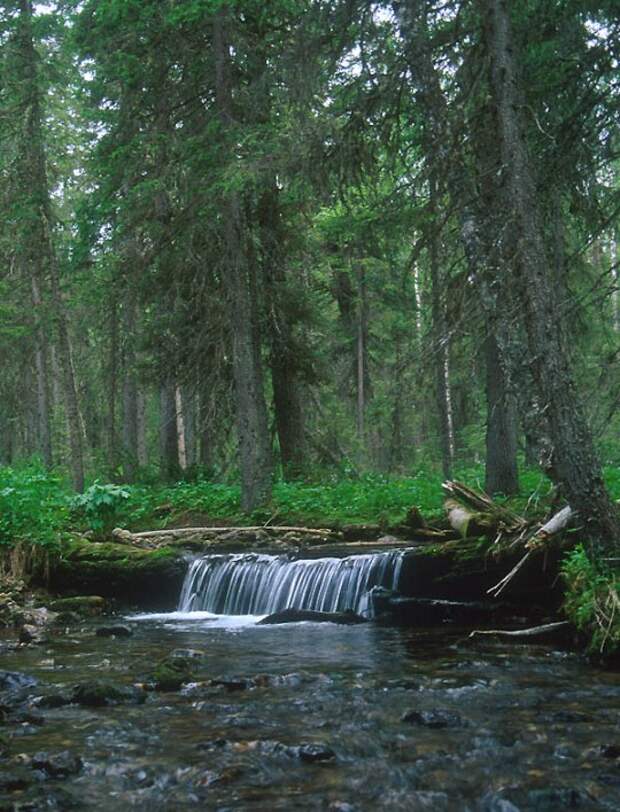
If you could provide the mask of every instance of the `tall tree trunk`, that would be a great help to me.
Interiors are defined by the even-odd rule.
[[[171,482],[178,478],[180,472],[179,461],[179,450],[177,425],[176,390],[174,382],[166,379],[161,385],[160,390],[159,440],[160,448],[160,463],[162,476],[165,480]]]
[[[261,197],[258,210],[260,233],[260,255],[263,280],[266,286],[267,327],[270,352],[269,359],[271,371],[275,419],[282,466],[285,475],[298,473],[303,466],[305,446],[304,423],[298,370],[299,366],[294,340],[291,319],[291,308],[294,303],[289,301],[290,292],[283,246],[287,236],[283,233],[278,189],[273,178]]]
[[[31,278],[32,300],[35,323],[35,359],[37,386],[38,445],[46,468],[52,468],[53,462],[49,388],[50,384],[49,364],[48,362],[49,352],[48,342],[42,324],[42,299],[38,277],[33,274]]]
[[[519,302],[529,344],[530,366],[537,392],[547,414],[553,450],[555,474],[571,507],[579,513],[586,526],[586,534],[598,548],[615,549],[620,541],[620,527],[617,512],[604,486],[601,467],[595,452],[591,434],[580,406],[561,332],[556,325],[556,301],[552,270],[545,252],[538,199],[523,117],[524,104],[515,55],[516,43],[512,35],[509,9],[506,0],[480,0],[486,23],[485,30],[491,73],[491,83],[502,162],[501,204],[512,230],[516,253],[511,282]]]
[[[136,373],[136,353],[137,307],[135,285],[130,282],[123,311],[123,418],[122,426],[123,468],[125,481],[131,482],[135,480],[137,466],[139,459],[139,400],[138,385]]]
[[[23,180],[29,185],[25,191],[28,196],[28,218],[33,243],[31,249],[31,261],[37,268],[33,273],[33,278],[42,279],[47,272],[50,280],[51,298],[50,311],[58,339],[58,354],[62,371],[62,379],[71,453],[70,465],[74,488],[79,491],[83,490],[84,480],[82,434],[76,384],[72,365],[69,331],[60,282],[60,272],[53,239],[52,226],[52,213],[43,132],[42,94],[38,71],[38,57],[33,40],[32,21],[33,10],[31,0],[19,0],[19,14],[18,39],[23,71],[24,115],[25,125],[23,135],[23,142],[20,146]]]
[[[112,294],[109,304],[110,309],[109,316],[109,352],[107,382],[108,395],[107,399],[108,407],[107,445],[108,449],[108,464],[112,472],[116,470],[118,463],[117,411],[119,338],[118,311],[118,304],[116,295]]]
[[[184,408],[184,401],[181,388],[178,384],[175,388],[176,423],[178,455],[178,462],[179,466],[184,472],[187,468],[186,427],[186,422]]]
[[[494,334],[490,333],[485,340],[487,409],[485,489],[490,494],[512,494],[518,492],[518,476],[516,459],[517,449],[517,427],[515,398],[506,386],[506,381],[497,340]]]
[[[137,409],[137,459],[138,463],[141,467],[145,467],[148,463],[147,432],[147,394],[142,388],[138,387],[136,397]]]
[[[492,333],[493,347],[485,338],[485,359],[487,363],[487,398],[486,473],[487,483],[494,488],[501,483],[504,494],[518,491],[516,451],[516,413],[509,372],[511,362],[509,345],[514,344],[514,336],[509,335],[509,322],[501,331],[497,330],[499,297],[487,295],[489,270],[488,246],[478,218],[469,210],[473,185],[468,168],[460,157],[448,159],[446,152],[451,135],[447,127],[450,113],[429,45],[427,19],[430,6],[428,0],[410,0],[396,4],[402,32],[407,44],[407,55],[413,77],[418,89],[418,100],[427,114],[425,125],[425,145],[431,178],[431,197],[437,197],[437,185],[440,177],[452,198],[463,225],[461,236],[471,272],[481,290],[481,301],[487,321],[487,332]],[[439,356],[436,375],[442,430],[442,455],[444,462],[444,472],[449,468],[454,446],[452,413],[448,370],[449,346],[446,341],[437,351]],[[493,145],[486,145],[482,175],[486,180],[489,160],[493,161]],[[495,441],[514,436],[515,441],[498,447]],[[432,214],[437,222],[437,204],[431,199]],[[433,301],[433,313],[441,314],[440,307]],[[435,343],[441,341],[441,332],[435,332]],[[442,165],[449,167],[447,176]],[[440,404],[445,397],[446,405]],[[485,231],[490,230],[487,222]]]
[[[368,305],[366,276],[364,266],[360,263],[357,274],[358,278],[358,312],[356,346],[357,410],[357,429],[358,439],[365,445],[365,418],[368,389],[369,373],[367,356],[368,334]]]
[[[610,250],[609,254],[610,260],[613,287],[612,292],[612,321],[613,327],[616,332],[620,332],[620,287],[619,289],[620,276],[618,266],[618,248],[616,232],[612,230],[609,243]]]
[[[439,247],[440,237],[437,224],[436,187],[435,179],[431,177],[431,221],[428,232],[429,258],[431,289],[431,303],[433,327],[433,338],[436,399],[439,417],[440,443],[443,474],[446,479],[451,479],[454,459],[454,438],[450,383],[449,336],[446,330],[446,318],[441,298],[441,288],[439,276]]]
[[[255,270],[248,260],[247,225],[239,193],[231,189],[226,195],[223,206],[224,250],[224,273],[228,288],[227,295],[233,347],[233,374],[235,390],[237,435],[239,444],[242,492],[241,505],[243,510],[250,511],[267,501],[271,496],[272,474],[271,449],[264,390],[257,311],[257,298]],[[228,5],[223,5],[216,15],[213,42],[216,66],[216,102],[223,134],[229,133],[233,124],[230,55],[227,28],[230,16]]]

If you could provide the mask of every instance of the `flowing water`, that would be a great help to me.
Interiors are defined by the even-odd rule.
[[[0,648],[1,668],[31,674],[37,685],[24,688],[23,720],[3,728],[12,738],[0,769],[0,809],[188,810],[435,810],[510,812],[517,810],[620,810],[620,687],[618,675],[590,667],[576,655],[544,647],[509,648],[499,644],[469,643],[464,632],[453,628],[429,631],[381,626],[373,622],[356,626],[306,623],[259,627],[256,616],[179,611],[162,615],[134,615],[123,621],[134,631],[130,638],[98,638],[95,620],[57,632],[46,645]],[[158,661],[174,652],[190,655],[194,680],[179,692],[149,692],[145,704],[90,708],[72,704],[38,710],[38,697],[55,695],[100,678],[124,686],[147,681]],[[42,778],[24,790],[2,789],[2,775],[41,750],[54,754],[68,749],[83,760],[81,771],[66,778]],[[243,614],[253,607],[241,600],[237,607]],[[221,565],[208,578],[223,574]]]
[[[185,612],[199,610],[228,615],[266,615],[290,608],[326,612],[352,611],[360,614],[371,615],[368,593],[375,585],[397,590],[403,552],[391,552],[350,556],[342,558],[298,559],[293,561],[287,557],[259,554],[209,555],[194,561],[185,580],[178,608]]]

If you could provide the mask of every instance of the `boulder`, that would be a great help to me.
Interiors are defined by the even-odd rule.
[[[259,621],[257,625],[271,625],[289,623],[305,622],[324,623],[333,623],[343,625],[354,625],[368,622],[365,618],[351,611],[331,613],[307,610],[290,609],[286,609],[267,616]]]

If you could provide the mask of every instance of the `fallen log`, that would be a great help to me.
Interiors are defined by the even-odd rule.
[[[330,529],[323,529],[289,526],[262,526],[204,527],[172,528],[134,533],[121,528],[115,528],[112,532],[113,537],[122,541],[159,539],[160,538],[172,538],[176,539],[191,535],[201,534],[206,536],[237,532],[254,532],[261,531],[270,534],[281,534],[291,532],[320,537],[330,536],[341,537],[341,532]]]
[[[473,489],[457,481],[445,481],[442,486],[443,491],[454,503],[458,503],[461,507],[482,515],[488,521],[492,518],[496,525],[507,531],[515,531],[528,525],[526,520],[511,510],[495,503],[487,494]]]
[[[566,506],[552,517],[529,537],[526,543],[526,548],[531,548],[539,544],[549,541],[553,536],[558,534],[566,528],[574,517],[576,515],[570,506]]]

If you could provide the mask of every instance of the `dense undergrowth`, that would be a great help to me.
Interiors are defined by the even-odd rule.
[[[250,514],[243,514],[240,507],[240,489],[237,485],[212,482],[207,480],[183,481],[170,485],[119,485],[95,481],[80,495],[73,494],[59,474],[45,472],[37,463],[17,468],[0,467],[0,544],[26,541],[47,546],[54,544],[63,531],[90,531],[103,538],[117,525],[134,530],[158,528],[189,521],[243,525],[268,523],[272,524],[337,525],[365,523],[394,524],[400,522],[410,507],[417,506],[425,516],[434,516],[442,511],[441,475],[431,471],[420,471],[410,476],[389,476],[371,474],[355,477],[326,475],[311,481],[299,480],[275,482],[271,504]],[[510,505],[517,510],[541,508],[549,492],[549,482],[537,472],[527,471],[522,474],[522,495],[511,500]],[[459,470],[455,476],[475,487],[482,487],[484,473],[482,467]]]
[[[400,522],[410,507],[415,506],[428,518],[442,513],[441,475],[432,471],[420,471],[410,476],[388,476],[373,474],[356,477],[325,475],[310,481],[299,480],[275,482],[271,504],[251,514],[243,514],[240,507],[240,488],[234,484],[217,483],[202,479],[183,481],[168,486],[139,484],[128,486],[94,481],[82,495],[73,493],[59,474],[47,472],[37,463],[15,468],[0,467],[0,545],[7,550],[23,542],[49,551],[58,545],[64,534],[89,530],[95,539],[105,539],[116,525],[134,530],[162,528],[173,525],[218,524],[235,525],[268,524],[320,526],[372,523],[388,526]],[[592,562],[583,547],[578,545],[565,559],[563,573],[568,588],[565,607],[567,615],[587,637],[592,651],[607,654],[620,650],[620,577],[614,563]],[[521,494],[506,501],[512,509],[523,514],[544,515],[550,507],[551,484],[539,471],[521,471]],[[456,471],[455,478],[482,489],[484,472],[480,466]],[[620,499],[620,469],[611,466],[605,472],[607,484],[614,499]]]

